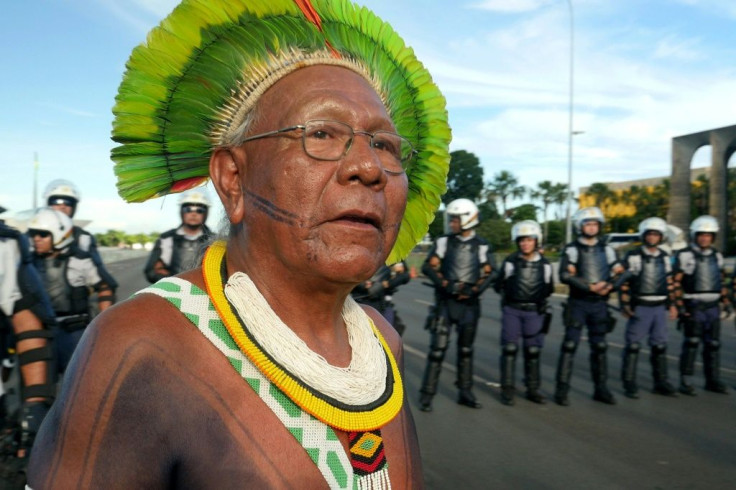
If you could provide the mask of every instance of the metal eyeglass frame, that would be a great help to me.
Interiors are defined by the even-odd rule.
[[[411,149],[407,158],[399,161],[402,171],[396,171],[383,168],[386,173],[394,175],[400,175],[406,173],[407,164],[412,161],[413,157],[418,153],[413,144],[406,138],[396,133],[384,130],[380,130],[373,133],[365,131],[356,130],[351,126],[346,123],[339,121],[324,119],[315,119],[307,121],[303,124],[294,125],[250,136],[243,139],[241,144],[251,141],[281,134],[297,130],[302,130],[301,138],[303,150],[308,156],[317,160],[326,161],[337,161],[345,157],[351,148],[356,134],[362,134],[370,137],[371,149],[373,146],[373,139],[378,133],[391,134],[397,136],[408,143]],[[352,137],[348,140],[342,153],[338,156],[334,158],[328,158],[316,156],[306,150],[306,128],[308,124],[317,121],[327,122],[340,124],[350,129],[352,133]]]

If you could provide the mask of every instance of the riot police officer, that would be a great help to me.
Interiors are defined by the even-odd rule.
[[[675,396],[676,389],[668,382],[666,354],[668,331],[667,314],[671,320],[676,318],[677,312],[674,302],[674,288],[672,276],[672,265],[669,254],[660,248],[667,231],[667,224],[662,218],[653,217],[643,220],[639,225],[639,234],[642,245],[626,254],[623,261],[626,271],[620,290],[620,301],[622,314],[628,318],[625,335],[625,349],[623,353],[622,378],[625,395],[630,398],[635,399],[639,397],[636,376],[638,358],[642,340],[648,335],[651,352],[650,357],[654,382],[653,393],[668,396]]]
[[[157,240],[146,264],[144,271],[147,279],[152,283],[164,278],[195,267],[203,247],[209,240],[213,234],[206,224],[210,202],[203,190],[193,190],[182,195],[179,201],[180,209],[181,224],[176,228],[166,231]]]
[[[23,486],[25,481],[24,472],[35,436],[55,397],[56,389],[56,371],[54,367],[53,333],[54,317],[48,297],[45,292],[39,276],[31,261],[30,247],[24,234],[0,222],[0,331],[3,337],[10,340],[20,369],[20,394],[21,406],[19,420],[12,419],[6,422],[9,431],[4,429],[0,443],[0,473],[6,484]],[[8,345],[3,347],[2,358],[10,354]]]
[[[612,330],[614,321],[609,312],[607,302],[610,294],[614,289],[614,277],[624,271],[623,267],[618,263],[615,251],[598,237],[606,220],[598,207],[587,207],[579,210],[573,217],[578,238],[564,247],[559,266],[560,281],[569,286],[569,295],[564,312],[565,335],[561,348],[556,377],[555,401],[560,405],[565,406],[569,405],[568,397],[574,357],[582,334],[583,327],[587,327],[590,346],[590,365],[592,377],[595,386],[593,399],[611,405],[617,402],[607,386],[607,349],[606,334]]]
[[[43,208],[30,220],[27,232],[33,242],[33,263],[41,276],[45,290],[50,299],[58,326],[55,336],[59,372],[64,372],[78,343],[94,312],[103,311],[115,302],[115,288],[106,282],[98,267],[89,255],[73,247],[74,240],[71,219],[64,213],[48,208]],[[90,303],[90,290],[95,290],[97,297],[97,309]]]
[[[379,311],[401,336],[405,329],[405,325],[398,315],[392,298],[399,286],[407,283],[411,278],[405,262],[401,261],[391,266],[384,265],[378,269],[370,279],[355,287],[351,293],[352,297],[358,302],[372,307]]]
[[[495,265],[490,245],[483,239],[477,236],[474,229],[479,223],[479,212],[477,207],[470,199],[457,199],[448,204],[446,211],[452,233],[437,238],[422,267],[422,271],[432,282],[435,288],[435,303],[427,322],[431,334],[430,349],[421,389],[420,406],[421,411],[431,411],[431,401],[436,392],[443,359],[448,346],[451,327],[455,324],[458,332],[457,373],[458,403],[473,408],[481,408],[472,392],[472,377],[473,345],[480,314],[480,296],[495,279]]]
[[[77,187],[70,181],[63,179],[55,179],[48,184],[44,192],[44,197],[49,208],[62,212],[73,219],[81,199],[81,194]],[[93,260],[100,274],[108,285],[115,289],[118,285],[114,278],[107,270],[98,251],[96,241],[93,235],[77,225],[73,225],[73,247],[82,252],[86,253]]]
[[[548,310],[547,299],[553,291],[552,266],[539,250],[542,244],[542,230],[538,223],[532,220],[526,220],[515,224],[511,231],[512,240],[516,243],[518,250],[507,257],[501,266],[495,288],[502,296],[502,319],[500,368],[501,376],[501,401],[507,405],[513,405],[515,392],[515,365],[519,344],[519,338],[523,339],[524,373],[524,382],[527,388],[526,398],[532,402],[541,404],[545,403],[545,398],[538,390],[540,386],[540,354],[551,319],[551,314]]]
[[[675,263],[675,283],[681,327],[684,335],[680,360],[680,373],[681,377],[679,391],[684,394],[694,396],[696,392],[689,379],[694,373],[694,366],[699,344],[703,343],[703,363],[706,382],[705,389],[717,393],[727,394],[727,387],[720,379],[720,321],[721,307],[730,312],[732,308],[725,286],[723,256],[712,246],[719,229],[718,221],[711,216],[705,215],[697,218],[690,224],[690,234],[691,242],[689,246],[677,252]]]

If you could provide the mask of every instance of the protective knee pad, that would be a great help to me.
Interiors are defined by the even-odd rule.
[[[658,344],[660,345],[655,345],[651,346],[651,351],[653,355],[660,355],[665,353],[667,349],[667,345],[665,344]]]
[[[570,353],[574,353],[576,350],[578,345],[575,341],[569,340],[563,342],[561,349],[564,352]]]
[[[445,353],[445,349],[433,349],[429,351],[428,359],[431,361],[437,362],[441,362],[444,358]]]
[[[721,345],[719,341],[714,339],[712,340],[706,341],[704,344],[704,349],[708,350],[709,351],[717,351],[719,350]]]
[[[472,347],[462,346],[464,347],[460,347],[458,353],[460,358],[467,358],[472,357],[473,352],[473,348]]]
[[[537,346],[530,346],[525,349],[524,354],[525,352],[525,357],[529,359],[534,359],[539,357],[541,353],[541,348]]]
[[[591,348],[594,352],[598,353],[602,353],[606,352],[607,348],[607,343],[604,341],[598,341],[600,342],[595,342],[591,343]]]
[[[700,339],[697,337],[687,337],[685,340],[685,344],[686,344],[688,348],[697,348],[700,343]]]
[[[640,343],[636,342],[633,342],[626,347],[626,350],[632,353],[637,353],[639,352],[641,347]]]
[[[503,345],[502,351],[504,355],[513,356],[515,356],[518,350],[518,346],[516,344],[512,343],[508,343]]]

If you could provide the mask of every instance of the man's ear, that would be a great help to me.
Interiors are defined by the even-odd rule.
[[[239,166],[235,156],[237,149],[219,148],[214,150],[210,158],[209,171],[211,179],[231,224],[238,224],[243,220],[244,214],[244,205],[242,187],[242,179],[245,168],[246,153],[243,151],[236,153],[241,162],[241,166]]]

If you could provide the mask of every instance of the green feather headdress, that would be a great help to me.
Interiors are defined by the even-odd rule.
[[[112,137],[120,145],[112,150],[119,194],[128,202],[141,202],[152,198],[183,191],[203,183],[208,179],[209,158],[213,148],[225,144],[233,137],[259,96],[277,80],[296,69],[313,64],[333,64],[352,69],[366,78],[381,97],[399,133],[412,141],[418,153],[407,171],[409,184],[407,207],[396,243],[388,259],[389,263],[403,259],[425,234],[445,191],[449,160],[448,146],[451,137],[444,98],[428,72],[392,28],[369,11],[346,0],[185,0],[149,34],[146,43],[134,48],[116,98]]]

